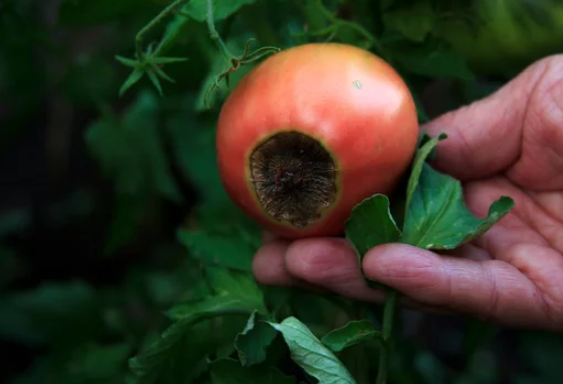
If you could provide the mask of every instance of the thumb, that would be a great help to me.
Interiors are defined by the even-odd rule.
[[[523,133],[524,125],[528,111],[529,102],[537,85],[545,72],[549,59],[544,59],[532,65],[493,94],[469,105],[443,115],[429,122],[421,128],[433,137],[443,132],[449,136],[438,145],[435,159],[432,164],[439,170],[463,180],[487,177],[504,170],[514,163],[519,156]]]

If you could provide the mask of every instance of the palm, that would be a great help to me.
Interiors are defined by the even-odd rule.
[[[458,251],[459,256],[482,261],[494,259],[498,261],[496,268],[507,270],[504,276],[511,279],[491,281],[495,297],[490,302],[490,316],[495,318],[504,317],[500,312],[510,304],[498,302],[497,291],[510,289],[511,284],[528,285],[525,290],[514,289],[515,296],[517,292],[530,292],[532,299],[538,301],[546,315],[551,316],[550,308],[563,308],[563,191],[536,192],[518,188],[506,177],[497,177],[487,180],[467,183],[465,187],[466,199],[469,207],[477,216],[485,216],[491,202],[500,195],[512,196],[516,204],[514,210],[482,236]],[[511,297],[514,301],[526,299],[519,297]],[[484,262],[483,267],[488,268],[489,262]],[[509,300],[511,295],[504,295]]]

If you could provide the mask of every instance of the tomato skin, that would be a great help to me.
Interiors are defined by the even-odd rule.
[[[412,159],[416,148],[419,129],[415,105],[409,90],[399,75],[385,62],[371,53],[353,46],[331,43],[318,43],[298,46],[277,53],[261,63],[243,78],[225,101],[219,116],[217,131],[217,150],[219,170],[224,187],[235,203],[264,228],[282,237],[291,238],[342,235],[344,224],[354,206],[375,193],[391,193]],[[248,158],[257,143],[274,133],[288,130],[296,130],[318,139],[332,155],[338,168],[337,199],[324,217],[314,225],[301,229],[274,220],[262,210],[253,190],[248,171]]]

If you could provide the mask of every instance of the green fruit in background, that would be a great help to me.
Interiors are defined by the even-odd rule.
[[[509,70],[519,70],[538,59],[553,54],[563,52],[563,0],[475,0],[469,11],[471,20],[452,17],[444,18],[437,22],[433,31],[434,35],[448,42],[456,52],[465,58],[472,69],[478,74],[499,74]]]

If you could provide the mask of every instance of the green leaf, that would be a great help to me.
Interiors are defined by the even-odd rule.
[[[418,148],[412,163],[412,168],[407,187],[407,193],[405,205],[406,210],[405,215],[408,210],[414,193],[418,185],[419,180],[423,165],[428,157],[432,154],[439,142],[447,138],[446,134],[442,133],[434,138],[430,138],[430,136],[426,134],[422,134],[419,139],[419,143],[420,147]]]
[[[127,373],[125,362],[132,348],[126,343],[103,345],[92,343],[86,343],[70,350],[57,350],[34,359],[33,364],[20,375],[8,382],[12,384],[32,384],[41,383],[52,384],[56,383],[73,384],[95,384],[99,383],[110,384],[123,384]]]
[[[135,102],[128,109],[122,118],[118,119],[111,115],[95,122],[87,131],[86,140],[91,153],[99,162],[106,176],[114,179],[117,191],[121,193],[140,194],[150,191],[157,192],[171,201],[177,203],[181,203],[183,198],[173,177],[170,170],[164,144],[159,128],[158,114],[159,110],[158,99],[150,92],[141,92]]]
[[[263,299],[262,292],[251,274],[238,271],[212,267],[206,268],[206,273],[209,283],[216,295],[235,295],[248,298],[248,300],[260,305]]]
[[[151,82],[155,87],[161,96],[163,96],[163,91],[159,80],[158,79],[157,75],[155,73],[152,69],[148,69],[146,72],[148,77]]]
[[[130,369],[134,376],[132,383],[137,384],[148,384],[164,382],[174,382],[179,377],[183,377],[185,382],[194,377],[201,368],[200,364],[205,364],[204,357],[205,351],[211,352],[210,348],[216,348],[214,338],[209,339],[209,335],[221,330],[205,328],[211,326],[210,322],[203,322],[211,318],[232,315],[239,316],[243,314],[250,315],[253,309],[245,307],[244,300],[227,296],[217,296],[192,304],[184,304],[169,312],[169,316],[178,320],[163,332],[161,336],[137,356],[129,360]],[[194,341],[200,339],[202,344],[198,349],[194,349]],[[196,324],[204,329],[194,330]],[[221,323],[225,326],[230,322],[226,321]]]
[[[140,64],[138,61],[130,59],[117,55],[115,56],[116,60],[117,60],[124,65],[132,68],[136,68],[140,66]]]
[[[213,10],[214,20],[219,21],[225,19],[235,13],[242,7],[246,5],[252,4],[257,0],[213,0]],[[206,21],[207,9],[207,0],[191,0],[182,8],[182,12],[189,15],[194,19],[200,22]]]
[[[106,244],[106,252],[111,253],[132,238],[148,206],[150,197],[161,196],[178,205],[184,199],[172,174],[161,132],[159,130],[158,114],[159,108],[158,100],[151,92],[142,92],[120,119],[108,112],[89,127],[86,134],[86,143],[91,154],[98,162],[105,177],[113,181],[118,205]]]
[[[272,342],[276,336],[276,331],[268,324],[265,321],[269,320],[269,317],[264,316],[255,311],[254,311],[250,317],[244,330],[239,334],[237,336],[234,343],[237,350],[240,361],[243,366],[252,366],[264,362],[266,358],[266,349]]]
[[[385,195],[377,194],[360,203],[355,207],[346,223],[345,229],[346,237],[354,247],[361,259],[368,250],[378,245],[397,241],[400,236],[400,232],[391,214],[389,200]]]
[[[120,89],[119,94],[119,96],[123,96],[124,93],[131,87],[140,80],[145,72],[144,70],[137,68],[133,70],[129,76],[125,81]]]
[[[344,384],[346,383],[355,384],[356,382],[342,362],[335,356],[333,352],[321,343],[315,335],[311,332],[307,326],[294,317],[289,317],[280,323],[268,323],[283,335],[284,339],[290,350],[292,359],[308,374],[316,378],[320,384],[328,384],[335,383]]]
[[[9,294],[5,294],[0,297],[0,337],[11,340],[18,341],[34,346],[50,345],[59,347],[76,344],[96,336],[103,332],[103,320],[101,316],[101,307],[94,289],[85,283],[77,281],[72,281],[67,283],[44,283],[35,289]]]
[[[335,352],[339,352],[346,348],[368,340],[381,339],[381,332],[377,331],[373,322],[366,320],[359,320],[357,321],[351,321],[345,325],[328,333],[321,339],[322,343]]]
[[[241,366],[240,363],[232,359],[221,359],[213,362],[210,366],[211,376],[213,384],[296,384],[295,378],[286,376],[275,367],[265,367],[265,366],[246,368]]]
[[[410,40],[417,42],[422,42],[434,27],[436,20],[436,15],[429,0],[419,0],[396,9],[383,13],[382,17],[385,27],[390,31],[397,31]]]
[[[189,99],[180,106],[181,112],[170,118],[165,126],[166,134],[172,150],[174,159],[184,176],[193,186],[201,199],[213,206],[227,202],[231,203],[223,187],[219,174],[216,150],[215,130],[212,125],[216,122],[202,121],[194,115],[194,99]]]
[[[455,78],[463,80],[472,81],[475,77],[463,58],[447,48],[439,46],[430,43],[426,44],[410,44],[390,49],[393,60],[407,71],[414,74],[432,78]]]
[[[464,202],[461,183],[456,180],[433,169],[426,162],[422,168],[418,185],[412,196],[412,200],[408,208],[401,242],[409,244],[426,249],[453,249],[483,234],[495,223],[504,217],[514,206],[514,202],[511,198],[504,196],[492,203],[486,218],[481,219],[473,215],[468,209]]]
[[[187,58],[173,57],[155,57],[150,59],[151,63],[158,65],[161,65],[175,63],[184,62],[188,60]]]
[[[507,197],[502,197],[491,205],[488,215],[485,219],[476,218],[468,209],[463,199],[461,183],[452,177],[439,173],[426,163],[426,159],[432,154],[439,142],[448,137],[443,133],[431,139],[428,135],[422,134],[419,140],[420,147],[415,156],[407,188],[405,219],[401,242],[409,244],[426,249],[453,249],[474,238],[484,233],[495,223],[507,214],[514,205],[513,200]]]
[[[167,316],[171,319],[176,321],[199,316],[203,314],[212,313],[216,311],[221,311],[225,308],[230,308],[231,312],[240,314],[251,313],[259,308],[260,304],[252,300],[249,300],[247,296],[242,296],[234,294],[227,294],[220,296],[211,296],[204,299],[175,304],[171,309],[166,312]]]
[[[253,258],[256,250],[248,244],[245,239],[235,234],[228,236],[221,234],[214,234],[200,230],[194,230],[190,231],[184,230],[179,230],[178,235],[180,242],[190,250],[192,256],[202,261],[208,265],[216,265],[228,268],[245,271],[250,271]]]

